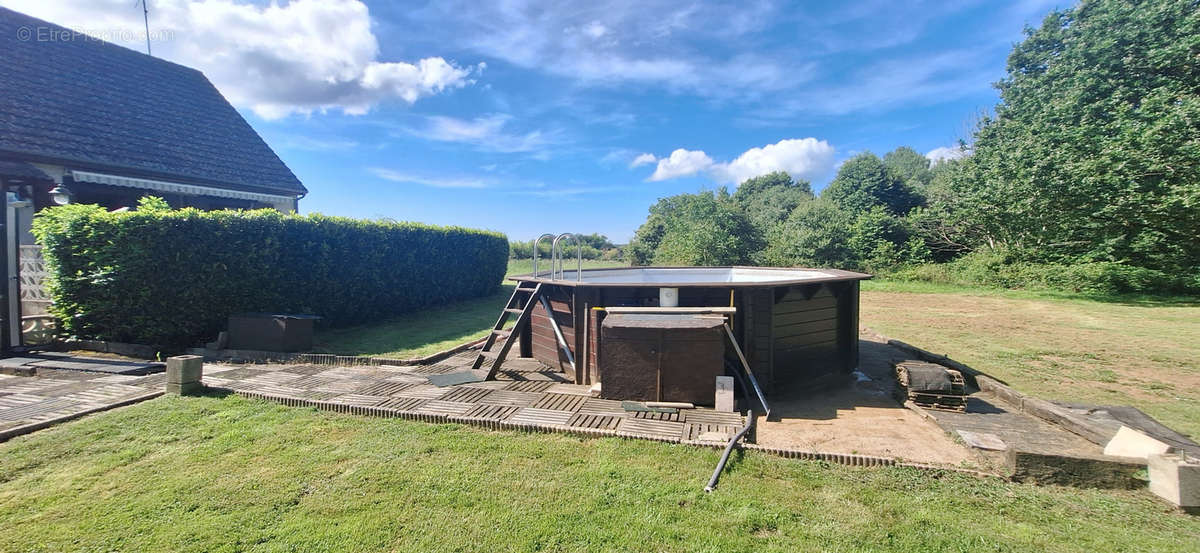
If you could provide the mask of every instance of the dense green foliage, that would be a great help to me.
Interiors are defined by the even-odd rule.
[[[559,245],[565,249],[565,257],[574,258],[581,252],[583,258],[591,260],[598,259],[614,260],[621,257],[621,248],[610,241],[607,236],[598,233],[575,235],[579,240],[580,246],[568,239],[564,239]],[[526,241],[510,241],[510,255],[512,259],[532,259],[534,239]],[[539,259],[549,259],[551,255],[552,239],[545,239],[538,245]]]
[[[1002,99],[993,118],[984,121],[974,140],[974,155],[960,163],[946,180],[949,189],[931,205],[942,232],[932,238],[971,249],[1005,249],[1013,259],[1046,263],[1113,263],[1168,273],[1194,273],[1200,262],[1200,132],[1200,7],[1196,0],[1156,0],[1140,2],[1097,1],[1083,3],[1075,9],[1051,13],[1040,28],[1027,30],[1027,37],[1009,56],[1008,76],[998,84]]]
[[[175,346],[192,345],[215,336],[231,313],[263,311],[317,314],[335,326],[377,321],[416,309],[495,292],[505,272],[509,244],[502,234],[461,228],[367,221],[317,215],[285,215],[271,210],[202,212],[194,209],[170,210],[146,201],[137,212],[113,213],[92,205],[73,205],[43,210],[34,220],[34,229],[51,269],[50,289],[55,302],[53,308],[63,330],[79,337]]]
[[[814,194],[808,181],[794,181],[788,173],[779,171],[748,179],[742,182],[732,196],[733,201],[746,215],[752,224],[762,232],[766,232],[777,224],[785,221],[798,206],[814,199]]]
[[[750,263],[752,253],[762,249],[761,233],[723,189],[716,192],[703,192],[695,194],[683,194],[661,199],[651,208],[649,218],[637,231],[628,249],[634,264],[722,266]]]
[[[822,193],[822,197],[826,198],[842,209],[853,215],[857,215],[867,211],[876,206],[883,206],[892,215],[903,215],[923,202],[920,194],[909,186],[899,174],[889,168],[876,156],[869,152],[864,152],[844,162],[835,178]]]
[[[830,184],[814,199],[807,183],[795,183],[784,173],[775,173],[744,181],[732,198],[756,232],[751,235],[736,225],[712,226],[704,242],[722,250],[710,257],[747,260],[776,265],[833,266],[916,278],[1012,287],[1056,288],[1097,294],[1200,291],[1200,104],[1200,3],[1195,0],[1096,1],[1049,14],[1040,28],[1030,29],[1009,57],[1007,77],[997,84],[1002,100],[992,117],[983,117],[970,145],[962,143],[962,157],[934,164],[912,148],[902,146],[880,158],[867,151],[845,161]],[[689,240],[672,233],[701,224],[707,215],[694,209],[677,209],[674,227],[665,226],[662,211],[686,195],[660,201],[635,238],[636,263],[664,263],[653,251],[662,244]],[[706,258],[694,251],[676,261]],[[750,249],[730,252],[731,242]]]

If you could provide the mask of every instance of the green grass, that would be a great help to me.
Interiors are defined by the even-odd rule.
[[[373,356],[405,359],[429,355],[484,336],[493,326],[502,308],[512,294],[513,284],[506,281],[496,294],[408,314],[390,321],[360,326],[319,331],[314,338],[314,351],[347,355]],[[509,260],[508,276],[532,272],[532,260]],[[621,262],[586,260],[583,268],[593,268],[621,266]],[[549,271],[549,261],[539,260],[539,272]]]
[[[860,310],[862,323],[888,336],[947,355],[994,376],[1027,393],[1049,399],[1098,404],[1131,404],[1180,432],[1200,438],[1200,302],[1193,298],[1113,297],[1100,299],[1076,295],[977,288],[915,282],[875,281],[864,283]]]
[[[1200,518],[1174,513],[1145,492],[1112,492],[1018,485],[950,473],[931,473],[908,469],[864,469],[789,460],[751,453],[736,456],[716,493],[700,491],[719,453],[711,450],[649,442],[490,431],[456,425],[418,423],[288,408],[235,397],[165,397],[48,429],[0,445],[0,551],[306,551],[907,551],[1082,551],[1200,551]]]

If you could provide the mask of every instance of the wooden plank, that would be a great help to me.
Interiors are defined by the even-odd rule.
[[[415,411],[430,400],[415,398],[411,398],[393,397],[382,402],[377,406],[402,411]]]
[[[456,387],[444,395],[438,398],[445,401],[452,401],[470,403],[476,403],[494,391],[488,389],[468,387]],[[405,395],[403,392],[399,395]]]
[[[415,384],[387,381],[373,383],[356,391],[356,393],[367,395],[382,396],[391,396],[397,393],[413,386]]]
[[[806,322],[800,322],[776,326],[776,334],[781,337],[802,335],[805,334],[830,330],[835,330],[839,328],[838,319],[825,319],[821,320]]]
[[[509,422],[521,424],[545,425],[556,426],[566,425],[575,414],[569,411],[563,411],[547,409],[532,408],[529,407],[518,410],[509,420]]]
[[[644,313],[649,314],[714,314],[731,315],[736,314],[737,310],[735,307],[608,307],[604,310],[612,314]]]
[[[701,410],[691,410],[683,412],[685,422],[734,426],[740,427],[743,423],[744,418],[741,414],[734,412],[722,412],[706,409]]]
[[[780,336],[775,339],[776,349],[802,348],[831,342],[836,344],[838,341],[838,330],[835,328],[822,331],[804,334],[787,336]]]
[[[824,320],[834,320],[838,318],[838,309],[834,307],[825,308],[784,313],[776,312],[772,318],[774,326],[780,326]]]
[[[499,422],[507,419],[516,413],[521,408],[513,406],[499,405],[477,404],[469,410],[461,415],[464,418],[476,420],[493,421]]]
[[[507,384],[504,389],[507,390],[523,392],[542,392],[554,384],[553,382],[547,381],[518,381]]]
[[[834,308],[837,306],[837,298],[831,296],[824,298],[814,298],[810,300],[796,300],[792,301],[788,300],[775,304],[774,311],[776,314],[789,313],[819,309]]]
[[[430,400],[421,405],[415,412],[425,414],[452,416],[460,416],[476,406],[477,404],[458,402],[434,400]]]
[[[530,406],[541,398],[543,394],[539,393],[535,393],[506,390],[494,390],[475,401],[482,404],[503,405],[509,405],[521,407],[525,407]]]
[[[566,425],[573,427],[589,429],[601,429],[612,430],[616,429],[620,422],[625,419],[617,416],[594,414],[576,413],[571,416]]]
[[[618,431],[653,438],[673,440],[681,440],[683,435],[684,424],[679,422],[651,420],[632,418],[626,418],[621,420],[617,428]]]
[[[542,398],[533,404],[532,407],[542,409],[551,409],[561,411],[576,412],[581,407],[588,398],[583,395],[566,394],[558,393],[544,393]]]

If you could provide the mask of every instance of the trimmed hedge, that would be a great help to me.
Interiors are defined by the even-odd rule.
[[[51,274],[48,286],[55,303],[52,309],[64,331],[77,337],[170,346],[189,346],[213,339],[231,313],[263,311],[322,315],[325,325],[342,326],[374,322],[422,308],[495,292],[507,270],[508,240],[500,233],[461,228],[359,220],[319,215],[286,215],[270,210],[243,211],[145,210],[115,214],[92,205],[74,205],[42,210],[34,220],[34,234],[42,245]]]

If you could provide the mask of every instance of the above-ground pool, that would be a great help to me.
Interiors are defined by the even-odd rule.
[[[835,270],[766,268],[762,267],[634,267],[630,268],[571,270],[563,271],[560,278],[552,281],[548,280],[549,274],[544,272],[540,273],[541,279],[534,279],[532,274],[513,277],[522,280],[539,280],[569,285],[569,281],[574,281],[578,285],[636,285],[650,283],[661,286],[695,286],[699,285],[736,286],[774,284],[808,283],[819,280],[840,279],[854,274],[863,279],[866,275]]]
[[[540,283],[562,333],[577,362],[574,371],[559,347],[546,310],[539,304],[520,333],[520,354],[564,370],[577,384],[598,383],[599,331],[605,308],[670,305],[681,307],[736,307],[732,322],[733,332],[756,377],[768,395],[793,386],[812,387],[844,377],[858,366],[858,324],[859,282],[871,275],[834,269],[743,267],[637,267],[604,269],[566,270],[553,279],[548,271],[509,277],[517,282]]]

